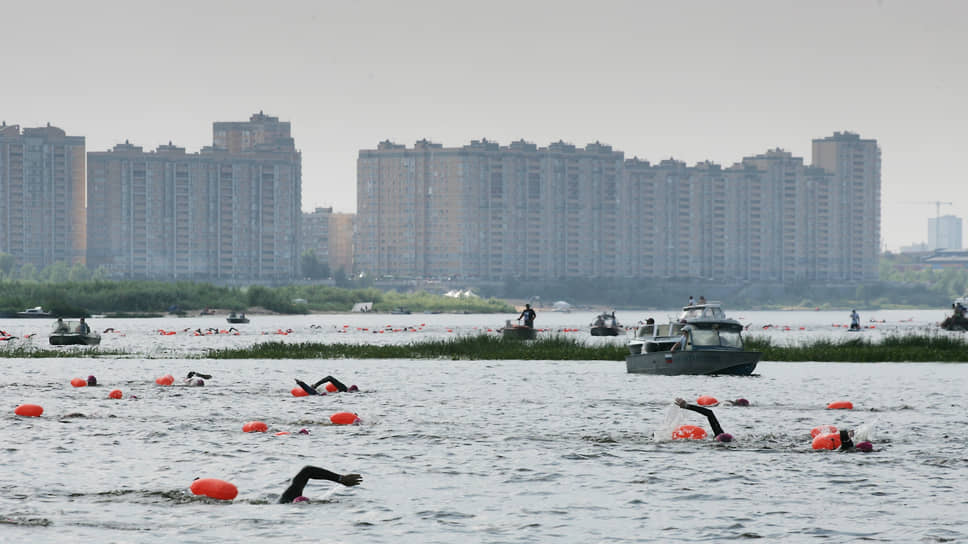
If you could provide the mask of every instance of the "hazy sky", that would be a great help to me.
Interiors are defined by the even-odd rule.
[[[483,137],[505,144],[521,138],[542,146],[560,139],[580,146],[598,140],[632,156],[655,161],[672,157],[691,163],[707,159],[726,165],[779,146],[810,161],[811,140],[846,129],[877,140],[882,148],[882,240],[888,249],[927,240],[927,218],[935,216],[936,206],[917,202],[951,201],[940,210],[968,219],[968,37],[968,1],[899,1],[895,0],[592,2],[530,1],[248,1],[214,2],[170,0],[163,2],[52,1],[6,3],[0,15],[0,119],[27,127],[51,123],[86,139],[88,151],[103,151],[124,140],[152,149],[169,140],[193,152],[212,142],[212,121],[242,121],[258,110],[291,122],[296,145],[303,153],[303,208],[332,205],[338,211],[355,211],[356,154],[386,139],[409,146],[422,137],[453,148]]]

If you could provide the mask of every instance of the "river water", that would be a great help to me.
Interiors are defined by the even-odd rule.
[[[255,317],[235,335],[190,336],[184,328],[226,328],[222,317],[91,321],[97,329],[112,328],[101,345],[134,352],[132,356],[91,359],[0,359],[4,371],[0,394],[6,400],[0,480],[0,542],[219,542],[223,541],[358,542],[715,542],[752,539],[791,542],[968,542],[968,447],[965,442],[968,366],[960,364],[761,363],[753,377],[649,376],[626,374],[623,362],[384,360],[187,360],[207,347],[251,344],[259,341],[394,342],[478,332],[500,326],[506,315],[327,316]],[[822,335],[843,335],[844,312],[732,312],[756,331],[792,341]],[[751,407],[717,406],[719,421],[737,439],[732,443],[665,440],[671,419],[709,427],[702,416],[673,407],[675,396],[693,400],[700,395],[750,399]],[[310,504],[274,504],[292,476],[306,464],[364,475],[363,485],[351,488],[314,480],[305,488]],[[813,452],[808,430],[820,424],[867,430],[876,448],[872,453]],[[895,311],[862,316],[871,333],[932,330],[945,312]],[[297,398],[288,393],[297,377],[311,382],[330,373],[362,392]],[[216,477],[236,484],[240,496],[228,503],[196,497],[187,490],[195,477]],[[537,324],[585,339],[593,313],[542,314]],[[182,377],[191,369],[214,375],[204,387],[157,387],[153,378],[168,373]],[[49,324],[7,320],[0,327],[38,345]],[[341,410],[359,413],[362,425],[331,426],[328,416]],[[13,408],[22,403],[41,404],[46,411],[39,419],[14,416]],[[267,422],[269,433],[242,433],[241,426],[252,419]],[[69,380],[95,374],[103,386],[72,388]],[[852,400],[853,411],[824,410],[834,400]],[[121,401],[106,398],[113,387],[125,392]],[[306,428],[311,434],[274,435]]]

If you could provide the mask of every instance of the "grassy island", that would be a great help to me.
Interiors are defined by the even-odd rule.
[[[624,340],[620,343],[591,346],[577,339],[558,336],[543,338],[528,342],[512,341],[491,335],[477,335],[399,345],[336,344],[308,343],[289,344],[278,342],[267,342],[244,348],[209,350],[204,357],[218,359],[244,359],[253,358],[274,359],[331,358],[383,359],[522,360],[580,360],[623,361],[628,352]],[[776,346],[768,338],[752,337],[747,339],[747,349],[761,351],[763,361],[806,362],[968,362],[968,342],[961,338],[927,335],[889,336],[876,343],[865,338],[854,338],[842,341],[817,340],[798,346]]]

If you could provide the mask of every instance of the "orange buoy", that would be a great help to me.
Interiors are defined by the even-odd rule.
[[[174,382],[174,378],[171,374],[167,374],[158,378],[155,380],[158,385],[167,386],[171,386]]]
[[[691,425],[682,425],[673,432],[672,437],[674,439],[702,439],[706,437],[707,433],[703,428]]]
[[[77,377],[79,378],[72,378],[70,382],[73,387],[82,387],[87,386],[87,382],[85,379],[81,378]]]
[[[715,406],[719,404],[718,400],[714,397],[705,395],[701,396],[697,399],[697,404],[701,406]]]
[[[191,485],[190,489],[194,495],[202,495],[221,500],[233,500],[238,494],[238,490],[236,486],[223,480],[212,478],[204,478],[195,480]]]
[[[812,429],[810,432],[812,438],[816,438],[818,436],[830,434],[839,432],[835,426],[831,425],[821,425]]]
[[[828,404],[826,409],[849,409],[847,410],[853,409],[853,404],[849,401],[836,401]]]
[[[39,417],[44,411],[42,407],[38,405],[34,404],[23,404],[16,407],[14,411],[16,415],[27,417]]]
[[[839,433],[832,433],[815,437],[812,443],[812,448],[816,450],[824,449],[829,450],[835,450],[841,447],[841,439]]]
[[[332,393],[337,391],[338,389],[335,385],[330,382],[326,382],[325,387],[326,391]]]
[[[113,389],[109,394],[109,398],[116,399],[121,399],[123,395],[121,390],[117,389]]]
[[[287,431],[281,431],[276,433],[275,432],[275,436],[279,436],[290,435],[291,433]]]
[[[305,390],[300,387],[296,386],[298,387],[294,387],[291,391],[292,396],[297,397],[302,397],[310,395]]]
[[[268,426],[264,422],[258,421],[252,421],[244,424],[242,428],[243,432],[265,432],[268,430]]]
[[[331,415],[330,419],[333,424],[342,425],[348,425],[357,423],[361,421],[359,417],[356,414],[348,412],[339,412]]]

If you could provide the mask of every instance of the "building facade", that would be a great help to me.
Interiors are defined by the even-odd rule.
[[[935,218],[929,218],[928,223],[928,249],[932,250],[943,249],[962,249],[962,235],[963,227],[961,218],[951,215],[946,215]]]
[[[302,232],[302,241],[301,252],[311,251],[316,255],[317,261],[321,264],[329,265],[329,256],[330,222],[333,211],[333,207],[318,207],[312,212],[303,212],[301,226]]]
[[[84,264],[86,247],[85,198],[84,174],[85,166],[85,137],[67,136],[64,130],[51,126],[21,129],[18,125],[5,125],[0,126],[0,251],[12,255],[20,265],[31,264],[40,269],[58,262]]]
[[[875,142],[846,132],[832,137],[814,141],[814,165],[779,149],[749,157],[728,168],[707,162],[690,166],[672,159],[653,164],[636,158],[626,160],[623,153],[597,142],[581,148],[560,141],[543,148],[521,140],[504,146],[483,139],[455,149],[423,140],[410,149],[387,141],[359,153],[356,269],[377,276],[501,279],[630,278],[700,278],[731,281],[862,281],[876,278],[880,231],[880,152]]]
[[[215,123],[214,145],[193,154],[170,144],[149,152],[128,143],[116,145],[111,151],[88,153],[88,266],[105,268],[111,277],[142,279],[176,279],[232,282],[241,281],[284,281],[297,277],[301,244],[301,157],[289,135],[289,125],[259,112],[247,123]]]
[[[353,275],[356,271],[354,260],[354,234],[356,214],[335,212],[331,214],[329,228],[329,263],[330,269],[333,274],[341,270],[348,276]]]

